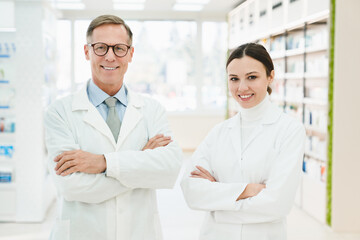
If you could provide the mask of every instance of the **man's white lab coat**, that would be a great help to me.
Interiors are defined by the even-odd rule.
[[[161,147],[151,150],[141,151],[150,138],[160,133],[171,136],[165,112],[162,106],[152,99],[128,91],[128,105],[125,113],[117,143],[106,123],[97,110],[88,99],[86,87],[82,91],[58,101],[51,105],[45,116],[46,138],[46,143],[49,154],[48,166],[60,197],[60,207],[58,216],[50,239],[59,240],[155,240],[162,239],[158,213],[155,188],[172,188],[175,182],[181,165],[182,157],[181,150],[175,141],[165,147]],[[78,149],[97,154],[105,154],[107,161],[107,168],[105,173],[97,174],[75,173],[64,177],[56,175],[54,157],[63,152]]]

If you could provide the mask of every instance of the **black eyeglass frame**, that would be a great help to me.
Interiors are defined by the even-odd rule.
[[[97,43],[88,43],[87,46],[91,46],[92,47],[95,54],[95,55],[100,56],[105,56],[108,52],[110,48],[112,48],[114,55],[118,57],[122,57],[126,56],[128,52],[131,47],[131,46],[125,44],[121,44],[109,45],[105,43],[99,42],[95,42]],[[105,53],[101,55],[96,53],[95,48],[94,50],[94,45],[96,45],[97,44],[104,44],[107,48],[106,52]],[[120,56],[115,53],[115,49],[114,48],[119,45],[122,46],[126,46],[127,49],[124,55]]]

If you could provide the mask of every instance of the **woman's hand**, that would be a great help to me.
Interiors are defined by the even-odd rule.
[[[196,166],[196,168],[199,170],[195,170],[191,172],[191,177],[196,178],[201,178],[206,179],[212,182],[216,182],[216,180],[207,170],[200,166]]]
[[[265,184],[249,183],[246,187],[245,189],[240,195],[237,199],[236,201],[247,198],[256,196],[260,192],[265,188],[266,188],[266,186]]]

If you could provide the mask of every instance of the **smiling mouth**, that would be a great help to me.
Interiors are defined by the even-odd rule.
[[[120,67],[109,67],[101,66],[103,69],[111,71],[111,70],[115,70]]]
[[[251,98],[253,95],[254,97],[254,93],[250,94],[244,95],[237,95],[243,100],[247,100]]]

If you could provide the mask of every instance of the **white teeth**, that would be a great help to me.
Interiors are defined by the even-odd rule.
[[[242,98],[248,98],[252,96],[252,94],[248,94],[250,95],[238,95]]]
[[[116,68],[117,67],[111,68],[112,67],[107,67],[103,66],[104,69],[107,70],[115,70]]]

